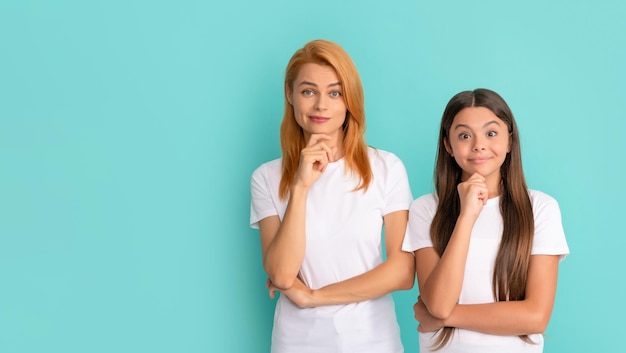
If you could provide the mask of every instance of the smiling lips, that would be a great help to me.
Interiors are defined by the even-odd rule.
[[[331,119],[330,118],[321,116],[309,116],[309,118],[312,122],[317,123],[322,123],[326,122]]]
[[[490,160],[490,158],[488,157],[474,157],[476,158],[471,158],[469,159],[471,163],[481,164],[486,162]]]

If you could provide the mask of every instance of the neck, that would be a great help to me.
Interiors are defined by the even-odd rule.
[[[500,185],[501,187],[501,179],[499,174],[496,178],[491,178],[497,180],[491,180],[487,179],[488,197],[490,199],[496,197],[500,195],[501,190]]]

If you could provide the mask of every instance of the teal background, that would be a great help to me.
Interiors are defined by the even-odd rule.
[[[0,352],[268,352],[274,304],[266,295],[257,232],[249,228],[249,177],[258,164],[279,157],[278,129],[282,115],[282,73],[291,54],[309,40],[323,37],[340,43],[354,59],[365,86],[369,144],[396,153],[406,163],[414,197],[432,191],[432,171],[439,119],[448,99],[459,91],[483,86],[498,91],[509,103],[520,126],[526,174],[531,187],[551,194],[560,201],[566,233],[572,254],[562,263],[557,298],[545,345],[545,352],[609,352],[622,345],[624,305],[623,250],[626,244],[623,224],[626,68],[626,3],[617,0],[547,1],[346,1],[147,1],[1,0],[0,6]],[[417,352],[416,324],[411,308],[417,294],[417,289],[394,293],[406,352]]]

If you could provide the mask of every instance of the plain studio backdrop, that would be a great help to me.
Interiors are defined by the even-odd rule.
[[[561,265],[557,297],[545,344],[545,352],[609,352],[622,345],[625,309],[623,297],[624,205],[626,58],[626,5],[621,1],[374,1],[149,1],[7,0],[0,2],[0,352],[268,352],[275,301],[268,299],[261,262],[258,231],[249,228],[249,177],[257,165],[280,156],[278,132],[283,110],[283,73],[290,56],[307,41],[320,38],[336,41],[348,51],[360,71],[366,95],[367,143],[398,154],[407,167],[414,197],[433,191],[432,173],[440,117],[449,98],[459,91],[483,87],[497,91],[509,102],[520,127],[524,166],[530,187],[553,195],[560,204],[571,253]],[[417,352],[417,335],[412,310],[417,288],[394,294],[406,352]]]

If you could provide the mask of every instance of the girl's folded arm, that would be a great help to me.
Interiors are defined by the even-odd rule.
[[[449,317],[444,320],[444,325],[497,335],[523,335],[544,332],[549,322],[553,307],[556,293],[559,257],[558,255],[533,255],[530,260],[525,300],[516,301],[507,301],[484,304],[462,305],[457,305]]]

